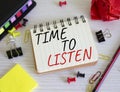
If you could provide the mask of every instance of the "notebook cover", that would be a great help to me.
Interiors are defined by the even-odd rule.
[[[81,18],[77,17],[80,19],[71,20],[63,21],[63,23],[62,23],[56,22],[56,24],[49,24],[48,21],[46,25],[42,24],[35,25],[30,31],[31,32],[31,36],[33,48],[34,57],[35,61],[36,68],[38,73],[45,73],[51,71],[61,70],[71,68],[84,66],[91,65],[95,64],[97,62],[98,56],[97,50],[95,45],[94,40],[92,36],[92,32],[91,31],[87,19],[85,23],[83,22],[83,18]],[[66,25],[64,26],[62,26],[62,24]],[[78,24],[76,23],[77,21],[78,23]]]

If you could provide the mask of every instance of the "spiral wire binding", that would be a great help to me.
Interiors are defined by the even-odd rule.
[[[75,23],[78,24],[79,24],[78,17],[76,17],[78,16],[74,17]]]
[[[46,22],[47,31],[48,30],[50,30],[50,27],[49,22]]]
[[[67,22],[70,27],[72,25],[71,18],[67,18]],[[65,27],[65,24],[63,19],[60,19],[60,21],[61,27]],[[58,28],[57,23],[56,21],[53,21],[53,26],[56,30]],[[79,21],[77,16],[76,16],[73,18],[76,24],[79,24]],[[48,22],[46,22],[46,26],[47,30],[48,30],[52,29],[50,27],[50,23]],[[43,32],[43,24],[41,24],[43,23],[39,24],[40,32]],[[86,23],[86,21],[83,15],[81,15],[80,18],[81,18],[83,23]],[[33,33],[36,33],[37,27],[37,25],[34,25],[34,28]]]
[[[82,19],[83,23],[86,23],[86,21],[83,15],[81,15],[80,18]]]
[[[64,21],[62,18],[60,21],[62,27],[64,27],[65,26]]]
[[[53,25],[55,29],[57,29],[57,25],[56,21],[53,21]]]
[[[72,25],[71,20],[70,18],[67,18],[68,25],[71,26]]]
[[[36,33],[37,25],[34,25],[34,28],[33,33]]]
[[[40,32],[43,32],[43,24],[41,24],[43,23],[39,24]]]

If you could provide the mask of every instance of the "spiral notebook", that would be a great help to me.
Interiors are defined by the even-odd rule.
[[[83,16],[79,16],[81,17],[68,18],[65,20],[61,19],[59,22],[55,21],[53,21],[53,23],[46,22],[46,24],[42,24],[34,25],[34,29],[33,27],[30,31],[32,40],[33,49],[35,60],[36,68],[38,73],[42,73],[52,71],[59,70],[67,68],[71,68],[81,66],[96,64],[98,56],[91,30],[90,29],[87,19]]]

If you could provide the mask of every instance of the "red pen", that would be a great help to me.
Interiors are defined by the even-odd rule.
[[[106,77],[112,67],[120,53],[120,46],[119,46],[113,57],[111,61],[106,68],[98,82],[92,92],[98,92],[99,89]]]

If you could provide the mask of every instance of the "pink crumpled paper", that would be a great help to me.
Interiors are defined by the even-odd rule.
[[[97,20],[110,21],[120,19],[120,0],[92,0],[91,4],[91,8],[90,15],[91,13],[91,18]]]

